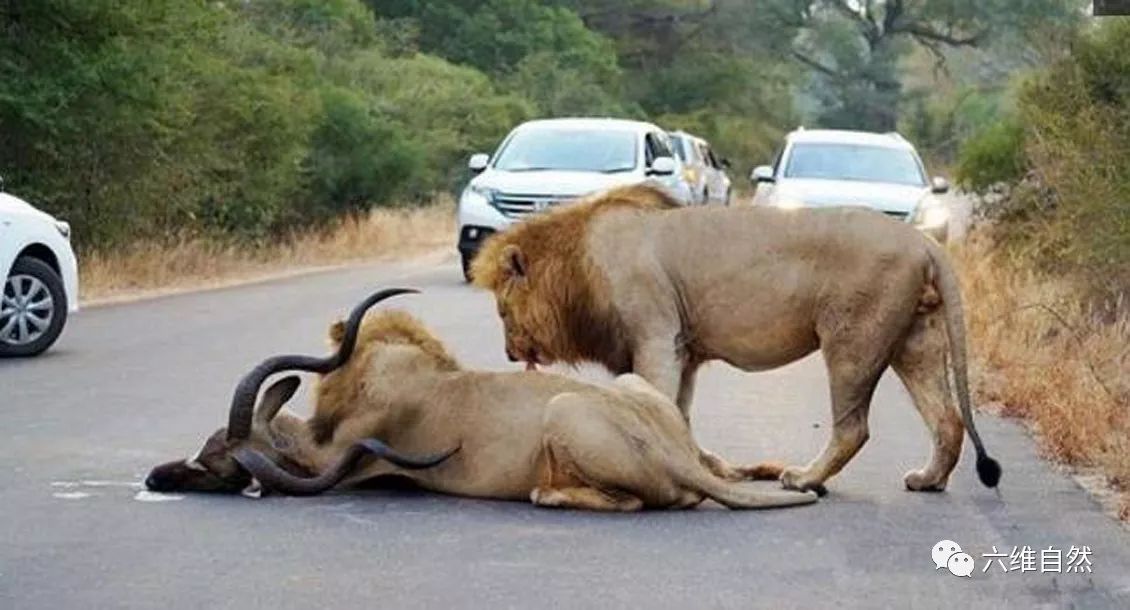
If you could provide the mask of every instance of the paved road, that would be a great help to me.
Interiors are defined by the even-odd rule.
[[[490,297],[461,285],[456,266],[381,266],[326,273],[245,287],[88,310],[78,315],[57,348],[42,359],[0,363],[0,608],[596,608],[633,606],[642,608],[1027,607],[1130,608],[1130,535],[1104,515],[1074,483],[1039,460],[1024,432],[1011,423],[982,417],[982,433],[1006,470],[1001,496],[976,484],[968,451],[947,493],[928,495],[903,492],[900,476],[928,456],[928,436],[895,378],[885,379],[875,397],[872,440],[817,506],[773,512],[729,512],[711,504],[694,511],[612,515],[541,510],[522,503],[476,501],[401,490],[366,490],[306,499],[195,496],[167,502],[139,502],[134,486],[152,464],[189,453],[224,420],[230,388],[246,367],[274,351],[322,350],[324,325],[376,286],[409,285],[427,292],[398,302],[424,318],[469,366],[507,368]],[[695,413],[696,431],[704,445],[738,460],[807,460],[823,445],[829,416],[820,360],[809,359],[776,371],[746,375],[717,364],[702,375]],[[1090,546],[1093,574],[982,572],[983,556],[996,549]],[[934,569],[929,550],[939,539],[954,539],[978,561],[972,580]]]

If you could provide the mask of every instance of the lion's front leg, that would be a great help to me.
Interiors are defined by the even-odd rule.
[[[693,386],[693,371],[690,376],[690,389],[684,389],[687,379],[684,364],[676,349],[675,332],[661,336],[641,340],[633,356],[633,372],[642,377],[666,397],[677,404],[685,420],[689,420],[689,407]]]

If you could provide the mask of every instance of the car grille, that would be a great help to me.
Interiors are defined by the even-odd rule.
[[[533,213],[539,212],[573,198],[565,196],[517,194],[504,194],[496,194],[492,201],[493,205],[508,218],[517,219]]]

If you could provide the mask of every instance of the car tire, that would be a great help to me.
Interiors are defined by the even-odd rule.
[[[464,281],[468,283],[472,282],[471,267],[472,257],[465,253],[461,253],[461,264]]]
[[[68,310],[66,295],[61,278],[53,268],[39,259],[28,257],[19,257],[2,284],[3,298],[0,302],[0,357],[28,357],[38,355],[54,344],[62,331],[66,321]],[[42,319],[44,315],[49,317],[41,328],[36,328],[32,319]],[[24,338],[19,337],[22,325]]]

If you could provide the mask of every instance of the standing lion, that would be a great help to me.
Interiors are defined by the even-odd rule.
[[[507,356],[530,365],[595,361],[617,374],[636,372],[673,400],[688,419],[696,372],[703,363],[719,359],[748,372],[776,368],[820,350],[828,368],[833,416],[832,436],[821,454],[804,467],[787,467],[780,478],[786,488],[822,491],[824,482],[842,469],[868,439],[868,411],[874,388],[889,365],[901,377],[935,441],[929,464],[904,476],[907,489],[943,491],[960,455],[965,429],[976,447],[979,479],[990,488],[1000,482],[1001,466],[987,454],[973,423],[968,389],[965,332],[959,287],[952,267],[942,248],[911,226],[866,209],[680,208],[661,190],[642,185],[619,188],[527,220],[490,239],[473,263],[474,282],[493,291],[505,329]],[[702,459],[721,475],[738,479],[747,473],[705,453]],[[952,370],[960,412],[954,408],[946,371]]]

